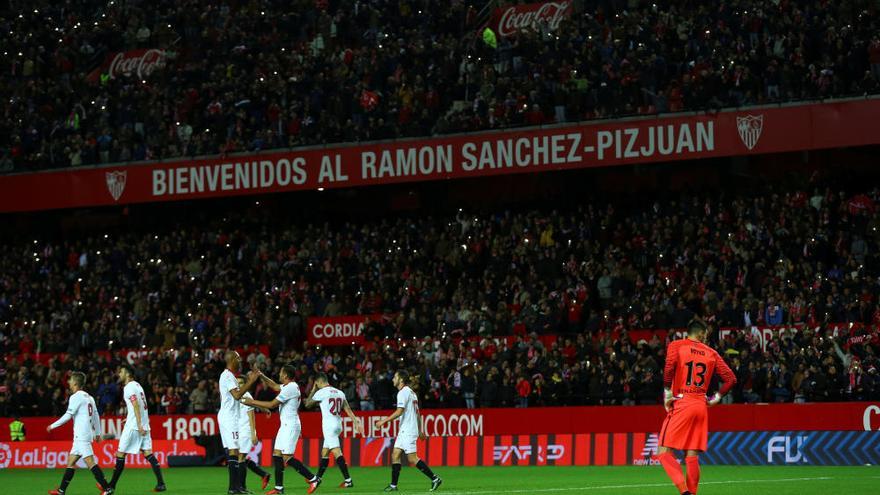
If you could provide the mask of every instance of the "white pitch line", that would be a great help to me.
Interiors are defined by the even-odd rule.
[[[481,491],[441,492],[441,495],[478,495],[501,494],[534,493],[568,492],[623,489],[663,487],[672,486],[670,481],[665,483],[613,485],[556,488],[534,489],[495,490]],[[805,481],[809,481],[832,480],[837,478],[831,477],[803,477],[799,478],[765,479],[736,480],[716,481],[704,481],[700,482],[700,486],[707,485],[745,484],[754,483],[771,483]]]

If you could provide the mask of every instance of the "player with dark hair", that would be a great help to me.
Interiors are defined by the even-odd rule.
[[[363,435],[363,429],[360,422],[351,409],[343,392],[330,385],[327,375],[319,372],[316,377],[310,397],[306,399],[305,404],[307,408],[319,404],[322,416],[322,425],[323,443],[319,468],[317,476],[321,478],[329,465],[329,456],[331,452],[344,478],[340,488],[353,488],[353,482],[350,476],[347,464],[342,452],[339,436],[342,432],[342,411],[354,422],[355,431]]]
[[[258,371],[253,370],[248,374],[248,378],[243,387],[239,385],[236,375],[241,367],[241,358],[238,352],[229,350],[225,355],[226,368],[221,374],[219,381],[219,389],[221,400],[220,410],[217,415],[219,432],[223,446],[227,451],[227,465],[229,476],[228,495],[247,494],[241,485],[242,472],[247,466],[239,466],[239,443],[238,430],[241,411],[241,405],[240,401],[246,392],[251,388],[261,375]]]
[[[391,483],[385,488],[385,492],[398,491],[398,481],[402,466],[402,455],[406,454],[409,464],[414,465],[431,480],[431,492],[436,491],[442,483],[442,479],[434,473],[427,464],[418,457],[417,450],[417,441],[426,439],[419,416],[418,400],[416,394],[409,386],[410,374],[405,370],[398,370],[393,377],[393,383],[399,390],[397,397],[397,408],[394,413],[378,422],[375,427],[379,428],[400,417],[400,424],[392,453],[392,476]]]
[[[123,396],[127,410],[126,421],[119,439],[114,471],[110,483],[111,487],[115,488],[124,469],[127,454],[136,454],[141,453],[150,464],[157,481],[154,492],[161,492],[167,490],[164,481],[157,458],[152,451],[152,444],[147,402],[143,388],[136,380],[134,368],[127,364],[121,364],[116,375],[123,384]]]
[[[664,371],[664,406],[668,414],[661,428],[659,442],[660,448],[656,457],[681,494],[696,495],[700,476],[699,453],[706,451],[708,432],[708,407],[717,405],[736,382],[735,375],[717,352],[705,344],[708,328],[702,320],[694,319],[689,323],[687,338],[671,342],[667,347]],[[711,398],[707,397],[709,386],[716,371],[724,385]],[[673,454],[673,450],[686,450],[687,477],[682,472],[681,465]]]
[[[266,495],[278,495],[284,493],[283,475],[285,465],[290,465],[307,480],[309,487],[307,493],[312,494],[321,483],[321,478],[315,475],[298,459],[294,455],[301,433],[301,423],[298,414],[301,397],[299,386],[293,381],[296,371],[293,365],[284,365],[279,374],[280,384],[260,373],[260,378],[267,387],[279,392],[276,398],[271,401],[262,401],[246,399],[241,403],[247,406],[270,410],[280,408],[280,426],[274,442],[273,457],[273,462],[275,470],[275,487]]]

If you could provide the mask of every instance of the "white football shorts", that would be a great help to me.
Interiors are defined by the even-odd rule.
[[[330,449],[340,448],[340,436],[342,432],[341,426],[337,425],[326,425],[322,426],[323,440],[323,448]]]
[[[418,435],[408,434],[404,434],[397,437],[394,444],[394,449],[401,449],[406,454],[412,454],[417,452],[417,447]]]
[[[79,440],[75,439],[73,442],[72,447],[70,451],[70,456],[80,456],[81,458],[85,458],[94,456],[92,445],[91,441]]]
[[[124,428],[119,440],[118,447],[118,451],[128,454],[137,454],[143,451],[152,451],[151,431],[147,430],[147,435],[141,436],[136,429]]]
[[[220,420],[218,423],[218,427],[222,442],[224,448],[230,450],[239,450],[239,435],[238,428],[231,425],[235,425],[236,421],[231,421],[227,422]]]
[[[297,444],[301,434],[301,423],[294,423],[282,424],[277,433],[274,443],[273,449],[278,450],[284,455],[292,455],[295,453]]]

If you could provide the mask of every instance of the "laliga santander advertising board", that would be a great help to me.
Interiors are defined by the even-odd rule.
[[[185,159],[18,174],[0,177],[0,212],[27,211],[184,200],[293,191],[340,188],[434,180],[467,178],[718,157],[723,157],[878,144],[880,140],[874,121],[880,112],[880,98],[755,108],[706,114],[638,118],[395,141],[312,147],[224,157]]]
[[[33,441],[17,442],[1,441],[0,446],[0,469],[7,468],[58,468],[65,467],[68,461],[71,441]],[[162,466],[168,467],[167,456],[190,455],[204,455],[204,448],[197,446],[194,440],[153,440],[153,452]],[[114,464],[117,445],[117,441],[108,441],[93,443],[93,449],[99,464],[106,466]],[[126,467],[146,468],[151,466],[142,455],[128,455],[126,459]],[[81,458],[78,462],[78,467],[85,467],[85,462]]]

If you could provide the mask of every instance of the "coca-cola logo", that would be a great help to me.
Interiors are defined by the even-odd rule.
[[[156,70],[165,66],[166,52],[158,49],[149,49],[140,54],[137,52],[118,52],[111,62],[108,71],[110,77],[115,78],[123,75],[128,76],[136,75],[140,79],[145,79],[149,76]]]
[[[547,2],[540,4],[529,4],[509,7],[501,13],[498,25],[498,33],[502,36],[509,36],[522,29],[529,28],[536,29],[540,23],[544,23],[551,30],[557,29],[562,20],[568,17],[571,9],[571,2],[567,0],[559,2]]]

